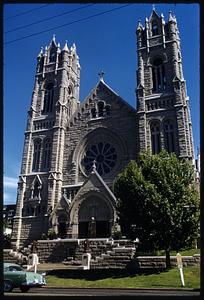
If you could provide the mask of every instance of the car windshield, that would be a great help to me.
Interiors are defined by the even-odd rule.
[[[12,266],[8,266],[3,269],[6,271],[23,271],[23,268],[19,267],[21,266],[16,266],[10,265]]]

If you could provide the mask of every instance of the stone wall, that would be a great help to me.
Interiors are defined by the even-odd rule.
[[[64,261],[68,257],[75,257],[75,252],[79,242],[78,241],[77,239],[70,239],[68,240],[42,240],[38,241],[37,248],[37,253],[39,257],[39,262],[42,263],[52,262],[52,263],[56,262],[60,262]]]
[[[102,238],[100,239],[89,239],[89,244],[87,249],[91,254],[91,269],[108,268],[166,268],[166,256],[137,256],[135,245],[131,240],[115,240]],[[72,265],[81,265],[82,256],[85,251],[85,239],[66,239],[62,240],[38,240],[37,251],[40,263],[49,263],[64,262],[67,266]],[[193,256],[182,256],[183,267],[192,266],[200,266],[200,254],[196,254]],[[171,267],[177,267],[177,263],[176,256],[171,256]]]
[[[140,268],[165,268],[166,266],[166,257],[164,256],[138,256],[135,260],[135,264]],[[199,266],[200,264],[200,255],[198,254],[193,255],[195,256],[182,256],[182,260],[183,264],[184,267],[191,266]],[[171,256],[170,258],[172,267],[177,267],[177,261],[176,256]]]

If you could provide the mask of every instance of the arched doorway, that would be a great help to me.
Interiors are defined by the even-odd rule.
[[[79,238],[101,238],[110,237],[111,233],[111,220],[113,219],[112,214],[111,208],[110,207],[105,200],[94,196],[93,196],[84,200],[81,205],[79,210],[78,217],[79,223],[78,234]]]

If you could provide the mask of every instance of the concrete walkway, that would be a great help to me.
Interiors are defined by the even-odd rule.
[[[42,263],[37,266],[37,272],[41,272],[40,273],[43,271],[44,272],[52,270],[72,269],[72,270],[75,269],[79,269],[79,266],[76,266],[66,265],[62,263]]]

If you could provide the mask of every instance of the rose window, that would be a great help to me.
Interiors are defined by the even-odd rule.
[[[117,156],[116,150],[110,143],[106,143],[100,142],[100,143],[92,145],[88,148],[87,149],[82,160],[82,164],[86,173],[89,173],[92,168],[94,160],[95,162],[97,171],[101,176],[107,174],[114,168],[116,164]]]

